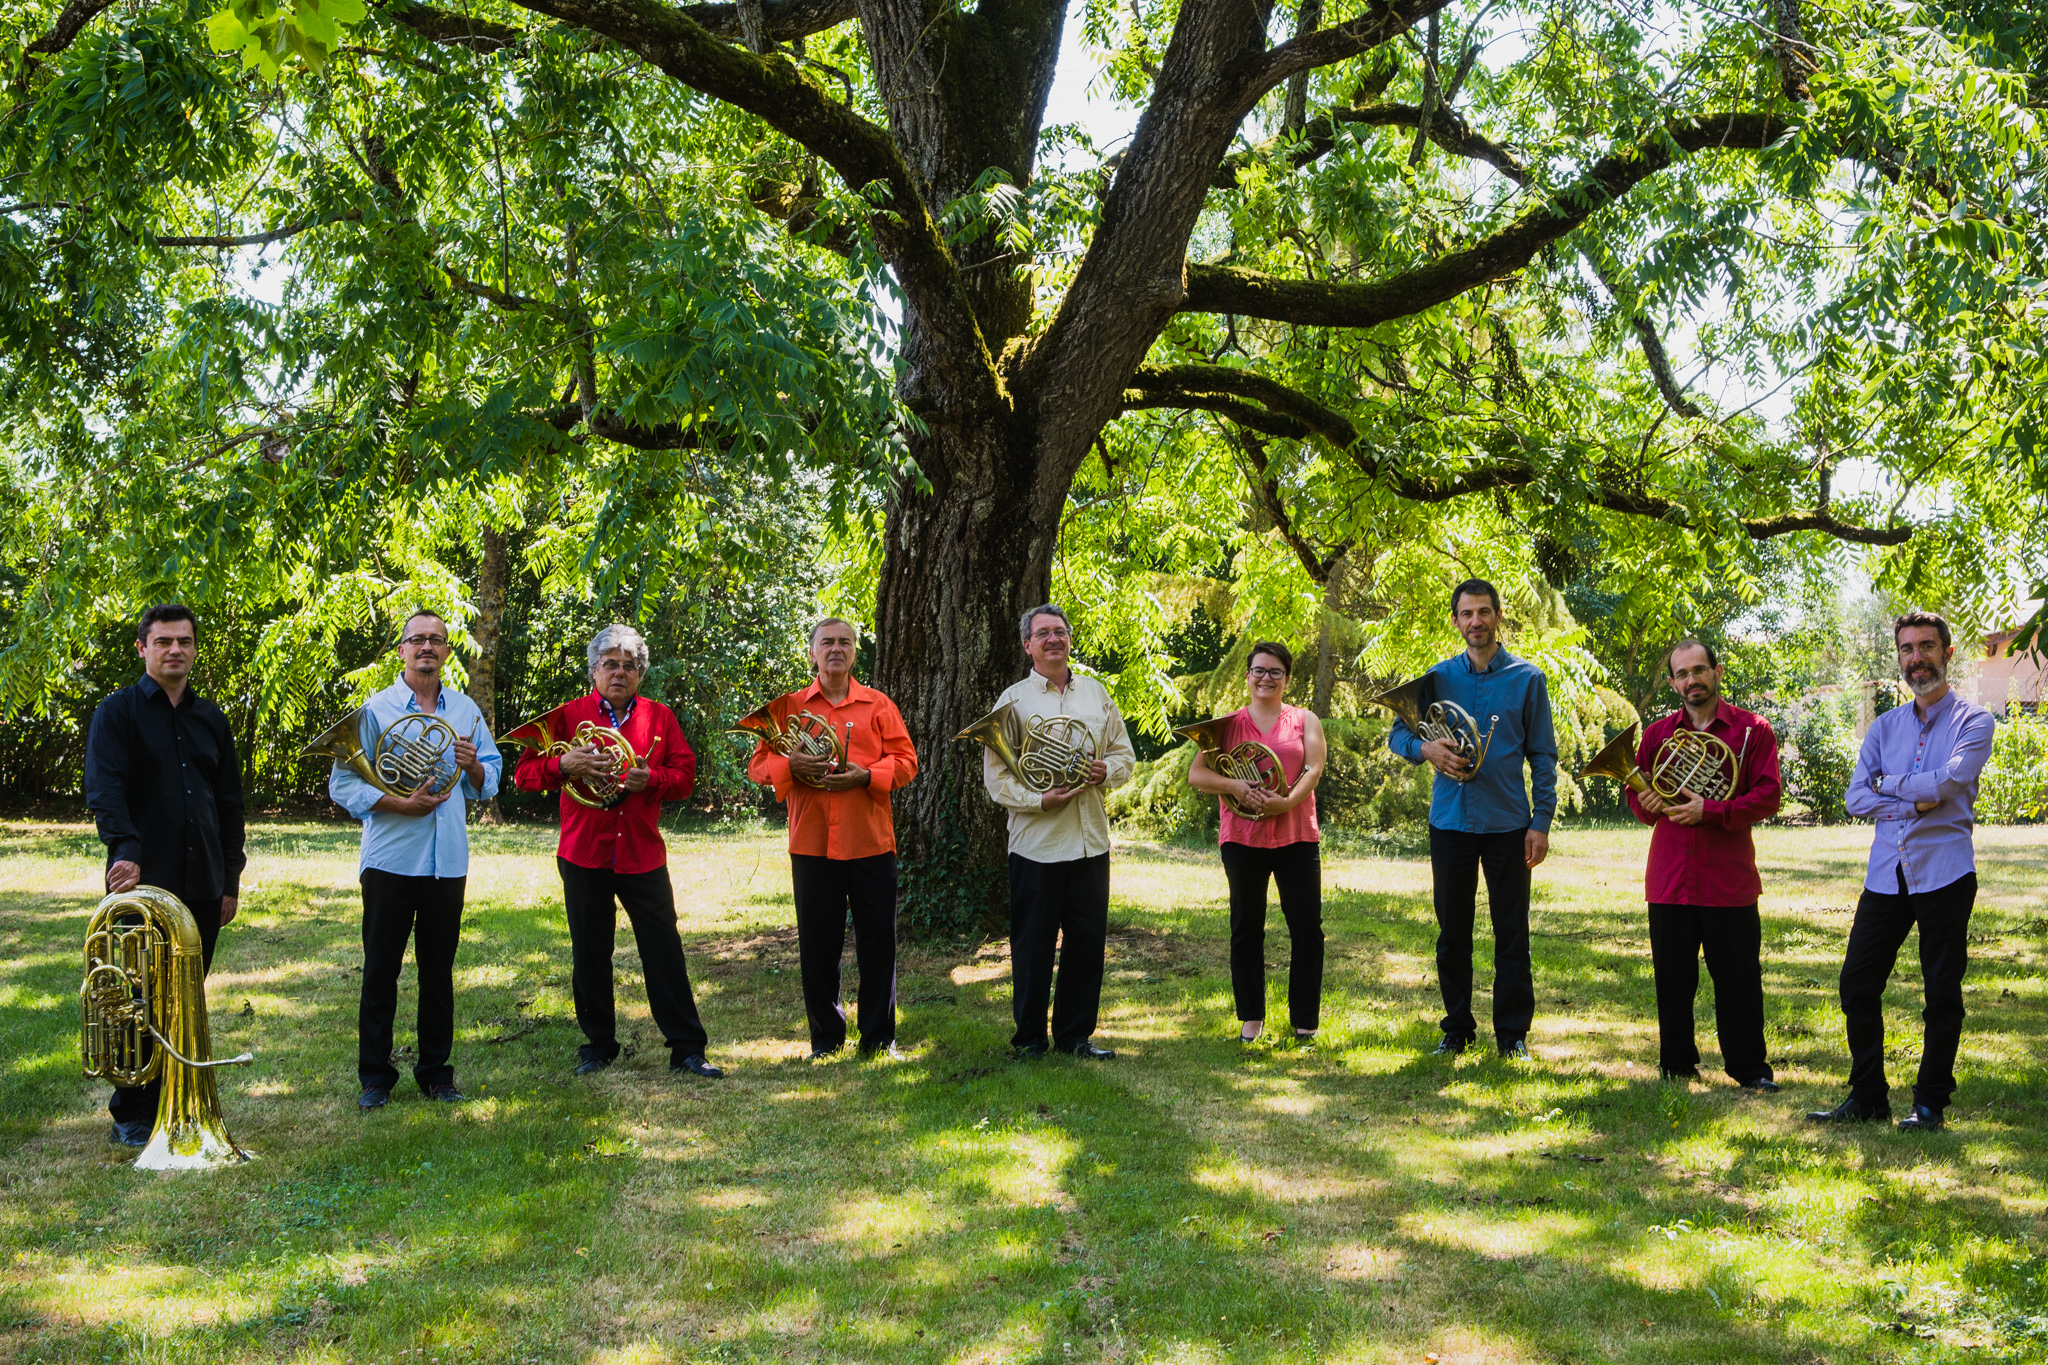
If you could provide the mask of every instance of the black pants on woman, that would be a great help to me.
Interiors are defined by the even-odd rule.
[[[1659,1024],[1660,1072],[1684,1076],[1696,1071],[1700,1058],[1696,1045],[1694,1007],[1701,956],[1714,984],[1717,1034],[1725,1072],[1743,1086],[1774,1078],[1766,1056],[1760,951],[1761,930],[1758,906],[1718,907],[1649,903],[1648,924]]]
[[[1847,1040],[1851,1058],[1850,1091],[1853,1096],[1875,1106],[1888,1106],[1888,1085],[1884,1068],[1883,992],[1906,936],[1917,925],[1924,997],[1922,1054],[1913,1090],[1913,1102],[1941,1113],[1955,1092],[1954,1062],[1965,1012],[1961,987],[1967,964],[1968,925],[1978,888],[1974,871],[1941,888],[1917,894],[1907,893],[1901,872],[1896,895],[1864,889],[1853,920],[1840,979],[1840,997],[1847,1024]]]
[[[1525,1038],[1535,1014],[1529,928],[1530,872],[1525,860],[1525,830],[1475,834],[1430,826],[1430,847],[1436,917],[1439,925],[1435,957],[1445,1014],[1439,1026],[1446,1037],[1469,1043],[1478,1033],[1473,1009],[1473,935],[1478,881],[1482,867],[1487,885],[1494,944],[1493,1025],[1497,1046],[1504,1049]]]
[[[854,859],[836,859],[814,855],[792,855],[793,890],[798,934],[800,970],[811,1047],[814,1052],[835,1052],[846,1040],[846,1013],[842,1002],[841,967],[847,922],[852,918],[859,975],[858,1025],[860,1050],[866,1054],[888,1046],[896,1037],[896,857],[890,852]]]
[[[572,989],[577,1020],[588,1041],[578,1050],[583,1060],[610,1061],[618,1056],[613,963],[616,926],[615,901],[626,910],[641,960],[650,1010],[675,1063],[705,1051],[707,1037],[696,1008],[678,932],[671,883],[665,866],[634,874],[582,867],[558,857],[572,949]]]
[[[1264,959],[1268,880],[1275,882],[1290,941],[1289,1018],[1296,1031],[1313,1032],[1318,1028],[1325,942],[1321,919],[1319,843],[1303,840],[1269,849],[1228,842],[1219,847],[1230,890],[1231,976],[1237,1017],[1242,1022],[1265,1021],[1266,1009]]]

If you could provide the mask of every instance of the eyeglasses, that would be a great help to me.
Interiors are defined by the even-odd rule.
[[[1031,638],[1035,641],[1070,638],[1070,633],[1066,628],[1053,627],[1033,630]]]
[[[1286,670],[1277,668],[1251,667],[1249,671],[1250,678],[1265,680],[1280,680],[1287,677]]]
[[[399,644],[410,647],[432,647],[438,649],[446,648],[449,642],[447,636],[436,634],[417,634],[402,638]]]
[[[1710,679],[1714,671],[1713,666],[1703,664],[1695,666],[1689,669],[1679,670],[1674,669],[1671,674],[1673,679],[1680,682],[1701,681]]]
[[[627,673],[637,673],[642,671],[643,666],[636,661],[625,661],[606,659],[600,661],[597,667],[598,671],[606,673],[622,672]]]

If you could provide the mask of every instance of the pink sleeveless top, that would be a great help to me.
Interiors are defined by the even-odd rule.
[[[1219,843],[1232,843],[1261,848],[1274,848],[1300,842],[1320,842],[1313,791],[1298,806],[1278,815],[1255,820],[1239,816],[1218,798],[1221,811]],[[1277,754],[1289,789],[1305,767],[1305,709],[1285,704],[1271,733],[1260,733],[1246,708],[1232,714],[1224,731],[1225,749],[1248,740],[1265,744]]]

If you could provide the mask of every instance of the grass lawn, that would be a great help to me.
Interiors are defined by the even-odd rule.
[[[776,833],[680,834],[670,842],[686,947],[722,1084],[670,1076],[623,925],[617,975],[631,1055],[602,1076],[575,1079],[567,949],[549,831],[478,831],[457,979],[456,1070],[473,1102],[452,1110],[404,1093],[367,1118],[353,1109],[359,922],[353,827],[271,824],[254,829],[241,918],[224,934],[210,989],[216,1051],[255,1051],[256,1066],[219,1073],[229,1128],[258,1160],[211,1175],[140,1175],[106,1142],[105,1087],[78,1076],[75,997],[85,914],[97,899],[98,846],[84,827],[10,826],[0,838],[0,1361],[838,1361],[2048,1361],[2047,828],[1984,831],[1954,1127],[1938,1135],[1816,1130],[1801,1115],[1840,1099],[1847,1065],[1834,985],[1868,830],[1764,830],[1767,1013],[1783,1094],[1751,1098],[1727,1080],[1660,1085],[1640,877],[1644,832],[1562,830],[1535,882],[1536,1064],[1427,1058],[1437,1017],[1427,863],[1415,856],[1333,857],[1324,870],[1329,954],[1323,1039],[1311,1050],[1233,1042],[1223,881],[1213,850],[1118,849],[1102,1034],[1113,1063],[1011,1062],[1005,947],[906,953],[901,969],[903,1060],[806,1062],[786,861]],[[1918,973],[1910,947],[1886,1001],[1895,1106],[1904,1106],[1918,1047]],[[1715,1069],[1710,988],[1702,981],[1701,1048]],[[1270,973],[1275,1035],[1287,1032],[1282,970]],[[1267,957],[1283,970],[1288,950],[1276,908]],[[411,1043],[408,970],[398,1039]]]

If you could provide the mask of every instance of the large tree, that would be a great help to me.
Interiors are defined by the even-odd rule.
[[[189,255],[288,242],[298,280],[281,313],[187,298],[155,361],[201,428],[225,383],[238,416],[199,462],[301,472],[297,506],[332,511],[333,480],[366,497],[454,480],[548,496],[577,469],[605,493],[605,555],[660,554],[668,497],[715,509],[719,470],[737,459],[795,486],[789,457],[841,474],[801,494],[831,498],[878,470],[861,453],[896,443],[874,609],[877,683],[900,701],[927,764],[900,804],[909,886],[984,910],[997,902],[998,815],[978,793],[978,756],[948,742],[1019,670],[1013,623],[1048,593],[1076,474],[1127,411],[1212,413],[1283,524],[1310,457],[1345,473],[1353,523],[1288,531],[1327,550],[1359,540],[1358,509],[1486,497],[1562,547],[1576,517],[1618,516],[1721,543],[1816,535],[1883,548],[1915,537],[1913,509],[1832,487],[1843,459],[1870,459],[1911,485],[1945,481],[1957,456],[1996,448],[1966,411],[1984,392],[1955,354],[2006,335],[2040,244],[2024,205],[2036,146],[2028,42],[1945,10],[1868,4],[1804,14],[1796,0],[1698,14],[1554,4],[1201,0],[1085,9],[1108,83],[1144,109],[1128,145],[1106,160],[1043,118],[1068,16],[1062,0],[776,0],[670,5],[654,0],[385,0],[352,32],[349,6],[242,0],[211,31],[264,74],[237,78],[196,43],[204,4],[114,12],[107,0],[74,0],[58,14],[26,13],[10,141],[10,332],[82,386],[129,374],[118,308],[190,277]],[[1679,319],[1704,351],[1807,376],[1797,437],[1766,442],[1686,391],[1662,331]],[[1611,358],[1618,337],[1637,349],[1652,409],[1588,432],[1585,417],[1632,410],[1531,383],[1518,358],[1536,336]],[[898,424],[884,435],[842,326],[837,301],[876,285],[895,293]],[[267,398],[279,369],[324,382],[327,401],[290,407]],[[326,63],[322,75],[267,84],[293,54]],[[95,431],[46,421],[36,440],[91,445]],[[216,498],[217,530],[262,504]],[[721,260],[779,262],[728,283]],[[780,256],[746,219],[785,225]],[[1309,554],[1326,580],[1344,559]]]

